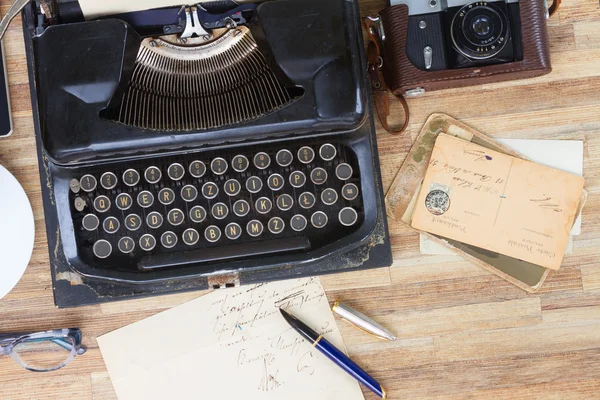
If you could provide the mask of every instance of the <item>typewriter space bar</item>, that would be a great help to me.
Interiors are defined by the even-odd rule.
[[[138,269],[145,271],[173,267],[182,267],[199,264],[259,256],[301,251],[305,251],[310,249],[310,241],[305,237],[293,237],[291,238],[277,239],[258,242],[238,244],[190,251],[177,253],[170,253],[147,256],[141,259],[138,263]]]

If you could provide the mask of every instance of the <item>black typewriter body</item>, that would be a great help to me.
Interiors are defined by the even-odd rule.
[[[80,22],[67,19],[43,26],[35,3],[24,11],[24,26],[54,293],[56,306],[65,307],[183,291],[225,287],[297,277],[389,266],[391,257],[358,9],[354,1],[274,0],[259,4],[246,27],[231,28],[214,41],[210,57],[148,35],[119,17]]]

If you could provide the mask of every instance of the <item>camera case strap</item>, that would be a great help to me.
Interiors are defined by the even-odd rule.
[[[535,77],[551,72],[549,45],[546,23],[546,19],[557,11],[562,0],[555,0],[549,8],[545,0],[528,0],[521,2],[521,18],[525,23],[522,30],[524,46],[524,59],[520,61],[476,67],[438,71],[423,71],[415,67],[406,57],[406,49],[408,14],[408,6],[401,4],[385,8],[375,17],[368,16],[363,19],[363,24],[368,34],[369,42],[367,50],[368,58],[368,71],[370,79],[374,104],[383,128],[392,135],[402,134],[408,126],[410,115],[405,97],[412,97],[428,91],[477,85],[502,81]],[[399,101],[404,111],[404,121],[400,127],[391,127],[389,123],[390,112],[389,93]]]
[[[369,42],[367,50],[368,62],[368,73],[371,83],[371,87],[374,104],[382,126],[387,132],[393,135],[397,135],[403,133],[408,126],[409,120],[409,110],[408,105],[405,99],[401,94],[397,95],[389,89],[386,83],[383,71],[384,60],[381,51],[380,28],[377,24],[377,19],[366,17],[363,22],[369,36]],[[398,128],[394,128],[390,126],[388,120],[390,113],[389,93],[391,93],[400,103],[404,111],[404,123]]]

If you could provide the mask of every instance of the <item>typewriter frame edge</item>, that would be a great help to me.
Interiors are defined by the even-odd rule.
[[[209,289],[210,277],[204,276],[196,279],[176,280],[166,282],[135,285],[123,285],[109,282],[90,280],[76,273],[66,261],[61,244],[60,226],[56,225],[56,231],[46,223],[46,227],[54,298],[55,305],[59,308],[81,306],[113,301],[192,291]],[[257,271],[232,275],[240,278],[241,284],[251,284],[269,281],[377,268],[390,266],[392,262],[392,255],[388,230],[387,217],[384,209],[383,190],[379,163],[373,162],[379,159],[371,100],[371,96],[367,95],[367,111],[362,126],[367,125],[370,130],[369,141],[371,148],[376,189],[377,220],[367,242],[348,252],[335,256],[322,265],[312,263],[311,267],[295,268],[286,267],[271,269],[267,268]],[[32,9],[28,7],[22,11],[23,29],[33,114],[42,195],[45,219],[47,214],[58,222],[58,214],[55,205],[53,186],[48,164],[50,160],[43,148],[34,65],[33,39],[30,32],[34,29]],[[362,39],[361,24],[357,22],[356,27],[361,46],[359,46],[361,60],[366,60]],[[352,1],[356,20],[360,14],[356,1]],[[362,69],[366,88],[369,88],[365,65]],[[222,277],[224,278],[232,271],[223,271]]]

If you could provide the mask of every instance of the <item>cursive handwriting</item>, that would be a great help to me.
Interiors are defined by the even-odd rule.
[[[542,197],[538,198],[530,199],[530,201],[537,204],[540,208],[552,210],[553,211],[559,213],[563,211],[560,207],[560,204],[555,200],[550,197],[543,195]]]
[[[313,351],[306,351],[300,358],[297,365],[297,372],[302,372],[306,373],[311,376],[314,374],[315,370],[314,366],[312,366],[311,361],[314,356],[312,352]]]
[[[449,164],[436,159],[431,159],[429,165],[432,166],[441,166],[445,172],[455,175],[459,175],[470,181],[472,179],[479,182],[488,183],[492,185],[501,185],[505,182],[503,178],[494,178],[493,176],[474,171],[460,167]],[[483,156],[483,159],[486,159],[485,156]]]
[[[271,391],[281,386],[281,382],[277,381],[277,377],[279,370],[276,371],[274,375],[269,373],[266,359],[264,362],[264,374],[261,378],[261,380],[258,386],[258,390],[266,392]]]
[[[466,154],[474,156],[474,161],[491,161],[492,157],[486,154],[486,152],[482,150],[470,149],[464,149],[464,154]]]
[[[444,220],[446,219],[435,217],[435,215],[432,219],[432,222],[440,224],[452,229],[456,229],[463,233],[466,233],[466,227],[463,225],[459,224],[455,222]]]

